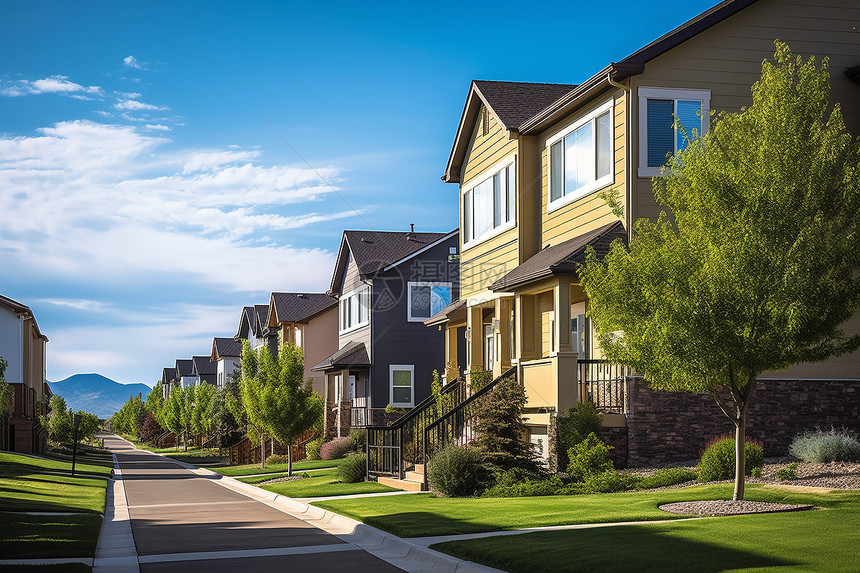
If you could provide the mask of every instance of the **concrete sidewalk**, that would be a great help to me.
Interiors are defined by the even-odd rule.
[[[199,571],[209,573],[224,571],[313,570],[320,573],[339,571],[386,573],[400,571],[444,573],[488,573],[496,570],[441,554],[347,518],[261,489],[222,475],[134,448],[131,443],[111,435],[105,445],[115,452],[119,470],[113,493],[116,511],[109,521],[106,514],[104,543],[100,539],[93,571]],[[133,538],[122,532],[124,511],[128,511],[128,524]]]

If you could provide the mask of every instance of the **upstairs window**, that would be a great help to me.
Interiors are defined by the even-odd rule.
[[[515,161],[509,160],[494,168],[491,175],[465,191],[463,195],[463,237],[464,245],[479,241],[492,235],[498,230],[512,226],[515,220],[516,202],[516,178]]]
[[[368,285],[342,296],[339,302],[339,310],[340,332],[346,332],[369,324],[369,312],[370,290]]]
[[[708,127],[710,91],[703,90],[664,89],[639,87],[640,140],[640,157],[638,173],[640,177],[651,177],[659,175],[662,167],[670,156],[682,150],[691,142],[707,131]]]
[[[548,141],[549,169],[549,194],[548,211],[555,209],[591,192],[612,183],[613,145],[612,102],[610,101],[574,123],[571,129],[567,129]]]
[[[451,283],[408,282],[407,284],[409,308],[408,309],[408,321],[413,322],[421,322],[429,318],[451,304]]]
[[[390,365],[390,405],[398,407],[413,407],[413,393],[414,365]]]

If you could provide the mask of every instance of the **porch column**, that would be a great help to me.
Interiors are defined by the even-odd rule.
[[[511,311],[513,307],[513,298],[509,297],[504,297],[496,301],[494,318],[495,318],[499,326],[495,336],[496,359],[494,363],[493,373],[494,377],[498,377],[511,366]]]
[[[571,280],[566,277],[560,277],[553,290],[553,297],[555,317],[554,331],[556,362],[555,373],[557,392],[557,398],[556,411],[560,412],[572,406],[577,402],[579,394],[577,382],[577,355],[573,350],[573,344],[571,328]]]
[[[445,330],[445,360],[446,358],[445,370],[446,382],[450,382],[456,379],[459,374],[459,366],[457,363],[458,348],[457,331],[457,327],[447,323]]]
[[[468,362],[466,370],[471,372],[472,368],[483,369],[483,309],[479,306],[467,307],[467,333],[470,333],[467,343]]]
[[[535,325],[538,320],[536,316],[534,296],[517,294],[515,297],[515,327],[517,331],[515,356],[520,362],[532,360],[538,357],[538,343]]]

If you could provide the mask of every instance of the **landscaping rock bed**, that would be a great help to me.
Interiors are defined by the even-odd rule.
[[[295,475],[291,476],[276,478],[257,483],[258,486],[273,484],[277,483],[295,481],[304,479],[308,476],[302,475]]]
[[[739,501],[725,500],[708,500],[704,501],[681,502],[659,505],[659,509],[675,514],[686,515],[693,515],[707,517],[731,515],[809,510],[814,508],[810,505],[797,505],[761,502],[743,500]]]

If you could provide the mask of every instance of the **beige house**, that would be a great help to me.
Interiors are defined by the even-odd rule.
[[[676,116],[687,131],[707,131],[709,110],[737,110],[751,103],[750,86],[760,76],[761,62],[774,54],[774,39],[785,40],[796,54],[830,57],[832,98],[841,103],[848,130],[860,134],[860,5],[854,0],[727,0],[620,61],[611,63],[578,85],[475,81],[471,85],[443,180],[459,186],[461,299],[425,323],[446,328],[447,378],[476,369],[491,370],[497,376],[514,365],[528,393],[527,418],[534,443],[547,453],[550,416],[587,395],[608,413],[604,423],[624,427],[626,411],[618,372],[603,363],[587,318],[588,302],[579,285],[576,269],[588,244],[604,252],[613,239],[627,240],[633,220],[659,215],[650,179],[658,175],[665,158],[685,144],[672,122]],[[860,379],[860,353],[819,364],[803,365],[770,376],[784,378]],[[619,220],[601,195],[613,189],[625,213]],[[467,339],[466,361],[457,359],[457,343]],[[848,330],[860,328],[860,316],[849,323]]]
[[[314,390],[323,396],[325,392],[325,374],[311,370],[312,367],[330,355],[338,349],[338,300],[324,293],[280,293],[276,292],[271,294],[267,320],[268,328],[277,332],[279,350],[286,344],[293,344],[302,349],[305,362],[305,379],[312,382]]]
[[[45,378],[46,366],[46,346],[48,339],[40,330],[32,311],[29,307],[0,295],[0,355],[8,364],[5,373],[5,379],[14,388],[14,400],[11,414],[0,419],[0,450],[37,454],[45,452],[47,445],[47,434],[39,421],[39,415],[46,415],[49,398],[52,394]]]

